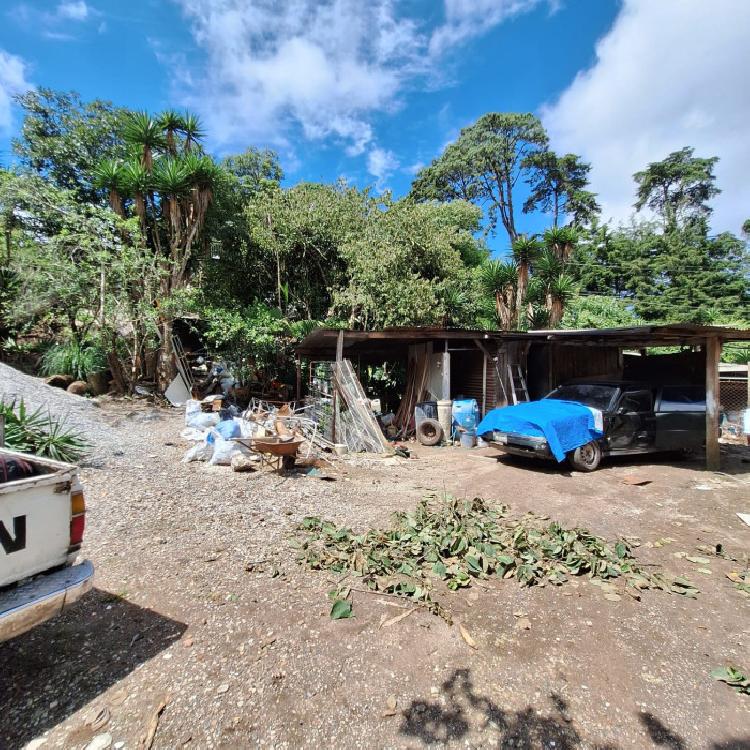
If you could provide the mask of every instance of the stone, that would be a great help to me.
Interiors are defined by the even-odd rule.
[[[110,733],[105,733],[96,736],[85,746],[85,750],[106,750],[111,747],[113,738]]]
[[[66,388],[67,392],[75,395],[82,396],[86,395],[88,391],[88,384],[84,381],[74,381]]]
[[[255,471],[257,468],[257,462],[250,457],[239,453],[236,454],[231,457],[231,467],[234,472],[246,472]]]
[[[45,379],[45,383],[50,386],[65,389],[67,389],[70,384],[74,382],[74,378],[72,376],[65,374],[55,374]]]

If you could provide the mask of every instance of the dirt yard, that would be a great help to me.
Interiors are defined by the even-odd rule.
[[[62,617],[0,647],[0,747],[84,748],[96,736],[99,747],[138,748],[151,724],[155,748],[358,747],[649,748],[730,750],[750,747],[750,698],[709,677],[713,668],[731,663],[750,669],[750,603],[725,576],[741,564],[712,556],[709,563],[689,563],[698,545],[721,545],[737,559],[750,552],[750,530],[734,513],[750,511],[750,454],[733,447],[722,474],[704,472],[699,463],[655,459],[611,462],[592,475],[577,474],[552,466],[495,458],[492,450],[415,449],[419,458],[337,462],[334,481],[266,473],[234,474],[229,468],[180,463],[182,414],[127,402],[105,401],[97,415],[117,437],[104,456],[82,471],[88,504],[85,552],[97,568],[95,590]],[[439,592],[438,598],[453,613],[453,625],[421,609],[392,625],[381,626],[411,605],[393,598],[354,592],[352,620],[329,619],[331,574],[305,571],[295,562],[294,529],[305,515],[316,515],[363,530],[388,523],[392,511],[411,509],[429,489],[509,504],[513,517],[530,510],[611,539],[623,535],[639,537],[638,560],[690,578],[702,590],[696,601],[653,590],[612,602],[584,577],[559,587],[523,588],[513,580],[490,579],[455,593]],[[475,650],[461,637],[458,622],[472,635]],[[650,483],[639,487],[622,481],[631,475]]]

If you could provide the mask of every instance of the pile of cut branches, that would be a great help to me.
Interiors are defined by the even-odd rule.
[[[623,579],[626,591],[638,599],[640,590],[653,588],[691,597],[697,596],[698,589],[685,578],[670,578],[657,572],[646,571],[636,563],[631,551],[633,543],[623,538],[612,544],[581,528],[567,529],[545,517],[528,514],[516,520],[504,520],[508,507],[491,510],[483,499],[464,500],[431,496],[421,501],[412,513],[395,513],[393,528],[373,529],[361,534],[316,517],[306,517],[301,524],[300,561],[311,569],[359,576],[369,590],[403,596],[430,603],[433,583],[438,578],[450,590],[470,586],[472,579],[513,578],[525,586],[565,583],[570,577],[586,575],[598,579]]]

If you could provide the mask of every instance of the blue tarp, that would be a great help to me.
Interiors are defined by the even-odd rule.
[[[534,437],[543,437],[547,440],[550,450],[558,462],[563,461],[566,453],[592,440],[603,437],[603,433],[596,429],[594,415],[589,408],[577,402],[552,399],[544,399],[540,401],[519,404],[490,411],[477,427],[477,434],[481,435],[492,431],[511,432]]]

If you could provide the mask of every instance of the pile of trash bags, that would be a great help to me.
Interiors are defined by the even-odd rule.
[[[194,443],[183,456],[182,462],[204,461],[211,465],[230,465],[237,470],[246,470],[248,461],[260,461],[260,456],[235,439],[240,438],[247,440],[269,436],[277,436],[283,440],[290,440],[299,436],[286,425],[294,414],[288,404],[279,408],[256,404],[241,414],[235,406],[211,410],[217,396],[209,396],[202,401],[190,399],[185,404],[185,427],[181,433],[182,438]],[[244,457],[242,461],[232,460],[239,456]]]

